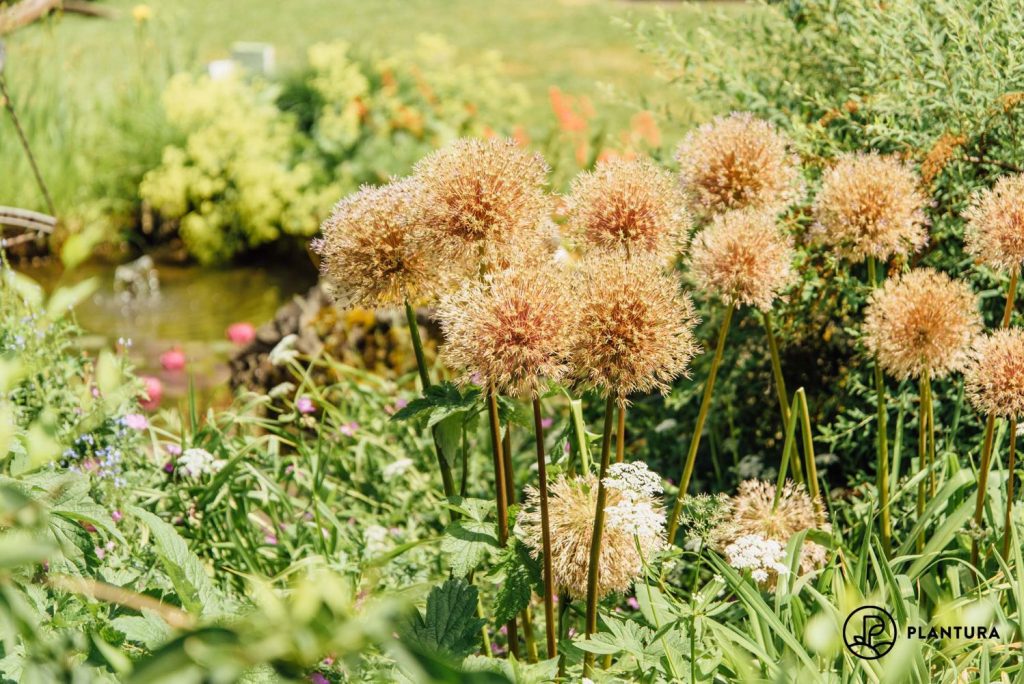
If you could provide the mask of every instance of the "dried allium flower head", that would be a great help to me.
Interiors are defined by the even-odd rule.
[[[581,282],[576,295],[579,299],[579,325],[572,360],[576,375],[580,380],[622,400],[634,392],[668,391],[670,383],[679,375],[688,376],[689,361],[700,350],[692,331],[698,321],[691,298],[680,291],[678,278],[664,272],[654,259],[635,257],[629,260],[607,256],[592,256],[585,260],[580,271]]]
[[[1019,271],[1024,260],[1024,174],[999,178],[995,186],[976,195],[966,212],[965,243],[966,251],[987,265],[1010,272]]]
[[[606,523],[601,545],[598,594],[602,597],[613,592],[625,592],[642,572],[644,560],[649,560],[664,544],[663,530],[665,516],[659,500],[643,494],[629,500],[621,491],[608,489],[606,505]],[[560,476],[550,483],[548,500],[552,553],[552,570],[556,585],[575,598],[586,597],[590,550],[597,499],[598,482],[595,477],[570,477]],[[535,558],[543,551],[539,494],[535,488],[527,487],[525,504],[516,520],[516,534],[530,549]]]
[[[1015,328],[999,330],[977,339],[971,353],[971,360],[964,372],[966,393],[970,402],[980,413],[1009,418],[1024,415],[1024,331]]]
[[[817,223],[816,231],[824,243],[835,246],[845,257],[857,262],[873,257],[880,259],[916,252],[926,243],[928,219],[924,211],[929,199],[921,190],[919,177],[909,165],[892,156],[883,156],[876,153],[841,154],[835,166],[825,172],[820,190],[814,202],[814,211]]]
[[[773,124],[756,118],[748,113],[734,113],[725,117],[720,117],[688,134],[684,139],[677,153],[680,169],[680,183],[695,210],[712,214],[735,209],[750,208],[777,213],[799,200],[803,193],[798,157],[790,151],[790,142]]]
[[[976,297],[968,284],[929,268],[920,268],[889,279],[871,295],[865,315],[864,329],[866,346],[876,357],[887,373],[899,379],[918,378],[927,370],[930,377],[937,378],[962,369],[966,362],[970,346],[983,327]]]
[[[323,236],[314,242],[313,247],[322,257],[321,270],[332,294],[345,306],[360,306],[375,308],[402,304],[406,299],[415,300],[436,296],[449,282],[451,271],[443,255],[429,247],[419,224],[418,198],[422,186],[414,180],[404,178],[379,187],[365,187],[339,202],[322,226]]]
[[[567,206],[569,228],[587,247],[605,251],[614,251],[628,255],[646,253],[671,254],[680,250],[684,243],[690,222],[683,197],[670,173],[657,167],[650,159],[638,158],[633,160],[615,159],[600,162],[592,172],[581,173],[573,182]]]
[[[794,252],[791,239],[777,227],[773,214],[752,210],[737,210],[714,216],[711,223],[696,236],[691,251],[691,271],[700,288],[717,295],[728,304],[754,306],[762,310],[769,310],[778,294],[791,282],[793,276],[792,263]]]
[[[543,266],[510,269],[488,276],[482,281],[469,281],[460,292],[443,299],[437,313],[446,340],[440,352],[447,365],[465,370],[460,380],[494,387],[498,392],[518,396],[535,396],[548,380],[559,381],[568,371],[576,321],[576,309],[569,285],[569,275],[560,265],[550,262]]]
[[[510,140],[461,139],[426,157],[415,165],[414,174],[424,186],[421,205],[424,223],[439,252],[458,255],[469,261],[489,263],[495,252],[507,246],[524,233],[536,230],[551,215],[552,201],[544,190],[549,169],[540,155],[527,151]]]
[[[737,494],[729,498],[728,507],[729,515],[712,534],[713,541],[719,549],[724,549],[743,536],[754,535],[777,541],[786,546],[794,535],[804,530],[816,529],[826,531],[831,529],[826,517],[823,502],[814,502],[805,487],[786,480],[777,507],[773,510],[776,486],[770,482],[759,480],[747,480],[740,484]],[[826,555],[822,546],[805,540],[802,545],[800,562],[801,572],[805,573],[823,565]]]

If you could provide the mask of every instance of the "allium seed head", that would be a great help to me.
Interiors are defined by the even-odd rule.
[[[628,500],[620,490],[608,489],[606,505],[606,521],[599,560],[598,593],[602,597],[613,592],[625,592],[642,573],[644,560],[648,560],[665,545],[662,530],[666,519],[659,499],[643,495]],[[555,584],[575,598],[586,597],[590,550],[597,500],[598,483],[596,477],[560,476],[549,483],[548,505],[552,548],[552,567]],[[539,494],[538,489],[527,487],[525,504],[516,520],[516,535],[531,549],[531,553],[536,559],[543,550]]]
[[[725,117],[719,117],[691,132],[685,137],[677,153],[680,169],[680,183],[694,210],[707,214],[745,208],[760,209],[772,213],[778,213],[804,196],[798,157],[790,151],[790,142],[773,124],[756,118],[748,113],[734,113]]]
[[[441,350],[442,359],[451,366],[463,370],[462,381],[494,386],[498,392],[516,396],[535,396],[548,381],[558,381],[566,375],[576,327],[576,311],[567,272],[558,264],[550,260],[546,265],[511,269],[494,274],[481,281],[471,281],[460,291],[443,299],[437,313],[446,340]]]
[[[683,197],[670,173],[657,167],[650,159],[638,158],[633,160],[615,159],[600,162],[592,172],[581,173],[573,182],[572,191],[567,203],[569,228],[588,249],[617,252],[626,255],[650,253],[669,255],[679,251],[683,246],[690,223]]]
[[[964,215],[967,220],[964,234],[966,251],[988,266],[1010,272],[1019,271],[1024,260],[1024,174],[999,178],[995,186],[976,195]]]
[[[629,260],[607,256],[591,256],[583,262],[576,295],[579,299],[579,333],[576,337],[572,361],[578,379],[622,400],[634,392],[668,391],[670,383],[679,375],[688,376],[689,362],[700,349],[692,332],[698,320],[691,298],[680,291],[678,278],[663,271],[654,259],[635,257]]]
[[[966,395],[973,406],[983,414],[1004,417],[1019,417],[1024,415],[1024,331],[1015,328],[999,330],[977,339],[971,353],[971,360],[964,372]]]
[[[486,270],[493,270],[491,262],[496,254],[523,234],[534,231],[551,215],[552,201],[544,190],[549,169],[540,155],[525,150],[510,140],[461,139],[424,158],[415,166],[414,174],[424,186],[421,208],[428,235],[440,253],[459,255],[463,260],[476,264],[483,263]]]
[[[883,260],[895,255],[904,255],[918,251],[926,243],[928,220],[924,210],[929,200],[921,189],[920,179],[910,166],[893,156],[882,156],[876,153],[858,153],[841,155],[835,166],[825,172],[820,190],[814,201],[815,229],[824,243],[831,245],[851,261],[860,262],[871,256]]]
[[[887,280],[883,286],[872,293],[865,314],[864,328],[866,346],[876,357],[887,373],[899,379],[918,378],[927,370],[930,377],[937,378],[962,369],[967,360],[970,346],[983,327],[976,297],[968,284],[929,268],[920,268]]]
[[[314,248],[321,256],[321,271],[330,290],[343,306],[383,307],[401,304],[405,299],[416,300],[432,298],[451,283],[451,271],[443,254],[430,248],[421,229],[418,196],[422,187],[413,179],[403,179],[378,187],[365,187],[339,202],[322,227],[323,237],[313,243]]]
[[[690,269],[699,287],[718,296],[728,304],[754,306],[762,310],[769,310],[776,297],[793,279],[792,262],[794,255],[792,239],[777,227],[774,216],[763,211],[738,210],[716,215],[710,224],[697,235],[691,250]]]
[[[769,482],[758,480],[748,480],[741,483],[737,493],[728,499],[728,517],[713,531],[712,540],[722,550],[744,536],[753,535],[787,544],[793,536],[801,531],[815,529],[826,531],[831,529],[826,517],[823,502],[814,502],[804,486],[786,480],[777,507],[773,510],[776,486]],[[801,571],[805,573],[823,564],[825,555],[821,546],[805,540],[802,546],[800,565]]]

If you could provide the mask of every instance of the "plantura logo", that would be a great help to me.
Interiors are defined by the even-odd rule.
[[[867,605],[859,608],[850,613],[843,626],[843,637],[846,647],[853,655],[866,660],[873,660],[883,657],[893,648],[897,635],[897,629],[895,621],[890,613],[878,606]]]

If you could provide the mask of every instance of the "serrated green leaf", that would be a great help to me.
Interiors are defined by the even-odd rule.
[[[493,523],[468,518],[455,521],[449,525],[441,543],[441,550],[448,556],[452,573],[457,577],[464,577],[479,567],[483,561],[500,548]]]
[[[461,578],[447,580],[443,585],[434,588],[428,596],[425,614],[416,613],[404,631],[403,638],[419,648],[461,659],[476,649],[480,639],[480,631],[487,621],[475,617],[479,595],[477,588]]]
[[[494,619],[499,624],[506,623],[521,611],[529,604],[537,578],[536,574],[536,562],[528,565],[527,560],[532,560],[518,542],[514,541],[503,552],[499,569],[504,571],[504,581],[497,592],[494,608]]]

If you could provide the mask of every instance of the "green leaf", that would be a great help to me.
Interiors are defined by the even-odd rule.
[[[513,539],[509,546],[503,551],[499,569],[504,571],[505,578],[497,593],[493,610],[496,623],[503,624],[510,620],[528,605],[533,593],[533,588],[539,579],[539,572],[536,561],[531,558],[523,545]]]
[[[476,617],[478,590],[463,579],[449,579],[442,585],[433,589],[428,597],[425,614],[416,613],[403,631],[403,638],[414,646],[448,655],[456,659],[462,659],[477,648],[480,638],[480,630],[487,622]]]
[[[173,527],[148,511],[132,506],[128,510],[148,526],[152,532],[157,554],[185,609],[196,615],[215,616],[221,613],[223,608],[221,599],[204,567],[198,558],[188,547],[186,542]]]
[[[142,644],[148,649],[153,650],[165,643],[172,635],[172,630],[157,616],[147,611],[140,616],[122,616],[111,620],[111,625],[125,635],[126,640]]]
[[[451,569],[455,577],[463,577],[478,568],[483,561],[500,548],[493,523],[468,517],[452,522],[448,527],[441,543],[441,551],[448,555]]]
[[[558,666],[558,659],[554,658],[530,664],[517,660],[514,655],[509,655],[508,659],[502,659],[479,656],[469,656],[463,663],[463,669],[467,672],[489,672],[503,675],[511,682],[515,684],[541,684],[553,681],[557,678]]]

